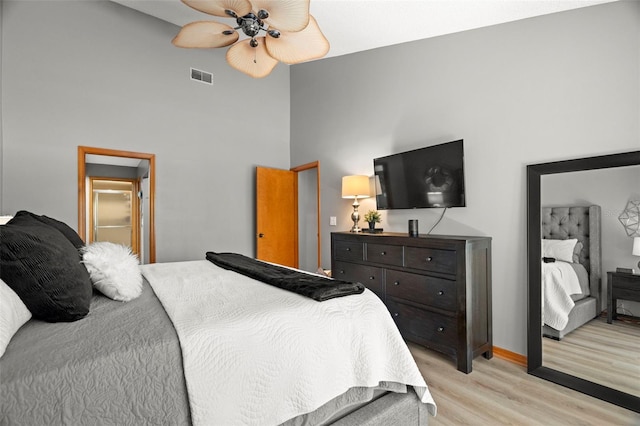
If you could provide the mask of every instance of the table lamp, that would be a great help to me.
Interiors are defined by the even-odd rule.
[[[354,223],[351,232],[361,232],[361,228],[358,227],[358,223],[360,218],[358,210],[359,204],[358,199],[370,197],[369,179],[368,176],[362,175],[354,175],[350,176],[346,176],[342,178],[342,198],[354,198],[353,207],[353,212],[350,216]]]

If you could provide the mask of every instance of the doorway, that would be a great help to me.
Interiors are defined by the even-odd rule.
[[[79,146],[78,151],[78,233],[83,240],[88,243],[94,241],[95,225],[93,221],[94,205],[92,178],[116,182],[125,180],[136,181],[135,187],[131,189],[131,204],[136,204],[131,214],[132,240],[132,250],[139,255],[141,263],[155,263],[156,259],[155,228],[155,155],[144,153]],[[105,225],[102,229],[96,231],[109,234]],[[119,228],[118,232],[122,233],[124,228]],[[134,251],[134,244],[138,244]]]
[[[89,221],[89,242],[110,242],[124,245],[130,247],[133,253],[142,259],[143,255],[140,248],[140,228],[139,223],[142,217],[139,210],[139,179],[90,177],[89,204],[90,208]]]
[[[291,168],[287,170],[264,168],[260,167],[256,168],[256,258],[262,260],[299,268],[311,272],[316,272],[321,266],[320,213],[320,171],[318,161]]]

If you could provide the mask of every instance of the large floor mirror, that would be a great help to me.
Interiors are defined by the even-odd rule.
[[[537,164],[527,166],[528,310],[528,373],[640,413],[640,302],[619,300],[613,311],[619,314],[611,323],[607,317],[607,288],[611,287],[612,274],[620,267],[635,268],[634,273],[639,274],[636,257],[632,255],[633,237],[619,218],[630,201],[640,199],[640,151]],[[571,284],[590,297],[574,295],[572,291],[566,292],[574,297],[567,301],[551,299],[552,288],[562,286],[553,282],[553,269],[561,267],[581,268],[587,272],[584,278]],[[639,276],[629,276],[622,274],[623,278],[640,284]],[[567,245],[572,239],[585,244],[574,244],[567,253]],[[556,257],[548,256],[555,250]],[[562,271],[563,276],[571,275]],[[547,324],[553,324],[557,330]]]

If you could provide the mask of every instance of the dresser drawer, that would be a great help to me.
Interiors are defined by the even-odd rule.
[[[372,262],[395,266],[403,266],[403,246],[388,245],[382,244],[376,244],[368,243],[366,246],[366,257],[367,261]]]
[[[449,280],[416,274],[393,270],[386,270],[386,285],[387,295],[401,299],[410,300],[414,302],[452,311],[457,311],[457,305],[456,282]]]
[[[451,274],[456,274],[456,251],[452,250],[433,249],[429,248],[405,247],[405,266],[411,268]]]
[[[400,303],[395,300],[388,299],[386,303],[391,314],[401,334],[406,339],[430,347],[449,354],[454,354],[456,350],[457,334],[456,321],[455,317],[450,317]]]
[[[351,241],[336,240],[334,243],[334,258],[337,259],[351,261],[361,261],[364,259],[363,254],[363,243],[355,241]]]
[[[335,269],[332,273],[333,278],[351,282],[360,282],[384,300],[384,294],[382,278],[383,273],[381,268],[370,266],[349,263],[345,262],[335,261]]]

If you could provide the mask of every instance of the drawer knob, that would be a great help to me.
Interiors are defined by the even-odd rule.
[[[398,317],[399,315],[398,311],[397,313],[396,311],[393,315],[394,317]]]
[[[386,253],[387,252],[383,251],[381,253],[382,256],[386,255]]]
[[[395,285],[397,286],[401,283],[399,281],[395,281],[394,284]]]
[[[425,261],[430,262],[434,259],[430,256],[425,259],[427,260]]]
[[[442,332],[444,331],[444,327],[438,327],[437,330],[438,332]]]
[[[351,248],[346,248],[346,251],[351,251]]]
[[[440,290],[437,294],[440,296],[444,295],[444,291]]]
[[[371,280],[374,280],[375,278],[375,276],[369,276],[370,281]]]
[[[346,272],[343,270],[338,271],[341,273],[339,274],[343,274]]]

